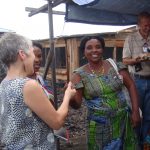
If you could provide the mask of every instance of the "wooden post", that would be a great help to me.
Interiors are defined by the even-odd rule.
[[[57,98],[57,93],[56,82],[56,78],[55,63],[55,55],[54,42],[53,27],[53,17],[52,8],[53,4],[52,1],[48,1],[48,11],[49,27],[49,32],[50,40],[49,38],[50,46],[50,47],[48,55],[46,62],[46,64],[44,73],[43,78],[46,79],[46,76],[48,72],[50,64],[52,63],[52,83],[53,87],[54,95],[55,108],[57,109],[58,105]],[[57,150],[61,149],[60,148],[59,139],[57,139]]]

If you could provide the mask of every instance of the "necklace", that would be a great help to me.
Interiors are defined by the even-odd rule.
[[[96,70],[92,68],[92,66],[88,63],[89,68],[92,73],[92,74],[99,75],[103,75],[104,73],[104,66],[102,64],[101,68],[100,66],[97,72]]]

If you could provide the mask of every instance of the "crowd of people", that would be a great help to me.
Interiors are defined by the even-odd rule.
[[[70,82],[66,84],[63,100],[60,106],[57,110],[54,107],[54,103],[53,90],[47,86],[39,72],[42,60],[42,45],[23,36],[13,33],[7,33],[2,36],[0,40],[0,65],[1,65],[0,80],[0,149],[18,150],[27,149],[56,150],[56,143],[54,135],[54,130],[60,129],[64,124],[70,106],[75,109],[80,108],[83,100],[86,102],[87,109],[86,130],[86,135],[87,145],[86,149],[91,150],[146,150],[146,148],[150,148],[150,101],[150,61],[149,57],[150,49],[150,14],[147,12],[141,12],[138,17],[138,28],[137,32],[130,34],[125,40],[123,51],[123,62],[116,62],[112,59],[102,59],[105,52],[105,42],[103,38],[99,36],[86,36],[81,39],[79,50],[82,52],[87,60],[87,63],[73,71]],[[131,106],[129,107],[123,88],[126,88],[129,94]]]

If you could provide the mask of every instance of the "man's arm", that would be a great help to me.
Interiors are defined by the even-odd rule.
[[[135,65],[142,62],[146,61],[150,61],[149,57],[150,57],[149,53],[142,53],[138,55],[136,56],[138,57],[133,57],[133,53],[132,55],[133,51],[132,53],[134,47],[133,46],[133,42],[132,44],[133,38],[132,40],[132,35],[128,36],[125,40],[123,50],[123,58],[122,56],[123,60],[123,63],[126,65]]]
[[[148,54],[142,54],[135,58],[123,58],[123,63],[126,65],[135,65],[141,62],[145,62],[150,61],[149,57],[150,59],[150,54],[146,53]]]
[[[134,65],[140,62],[142,62],[137,58],[123,58],[123,63],[126,65]]]

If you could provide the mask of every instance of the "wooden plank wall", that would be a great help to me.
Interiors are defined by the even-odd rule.
[[[70,37],[65,38],[61,37],[62,38],[57,38],[55,41],[55,47],[65,47],[66,51],[66,69],[56,69],[56,75],[57,73],[56,79],[69,80],[74,69],[78,68],[79,66],[79,51],[78,49],[80,42],[81,37]],[[123,47],[124,41],[124,37],[120,35],[118,37],[114,36],[109,36],[109,35],[104,37],[105,41],[106,48],[107,47],[114,47],[113,56],[114,59],[116,59],[116,53],[117,47]],[[40,41],[40,42],[43,46],[44,47],[48,48],[50,44],[48,39],[46,40]],[[49,73],[50,74],[51,74],[50,70]]]

